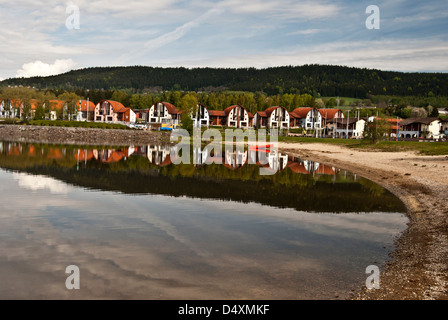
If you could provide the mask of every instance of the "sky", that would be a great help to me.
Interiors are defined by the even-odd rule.
[[[75,0],[71,1],[49,0],[0,0],[0,80],[12,77],[46,76],[86,67],[139,65],[159,67],[251,67],[262,68],[287,65],[326,64],[409,72],[448,72],[448,0],[410,1],[400,0],[389,1],[329,0],[253,0],[249,1],[231,0],[126,0]],[[377,6],[379,14],[373,17],[374,12],[365,10],[371,5]],[[380,28],[367,28],[373,23]]]

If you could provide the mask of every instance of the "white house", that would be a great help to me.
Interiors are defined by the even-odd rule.
[[[94,117],[94,122],[112,122],[116,123],[120,122],[129,123],[136,123],[136,115],[131,108],[124,107],[124,105],[119,102],[111,100],[102,100],[95,106]]]
[[[365,128],[366,120],[361,118],[360,119],[353,117],[355,118],[335,118],[331,120],[328,120],[328,124],[329,128],[333,131],[335,137],[344,138],[352,138],[361,139],[363,136]]]
[[[20,111],[18,108],[14,108],[10,100],[0,100],[0,118],[10,118],[19,117],[20,115]]]
[[[148,109],[140,110],[136,111],[139,118],[145,121],[145,123],[154,124],[180,124],[181,120],[181,115],[182,111],[178,110],[175,106],[169,103],[165,102],[159,102],[154,104]]]
[[[244,128],[248,128],[252,126],[253,116],[249,111],[242,106],[238,105],[234,105],[229,107],[224,110],[226,117],[226,127]]]
[[[196,110],[195,114],[193,116],[193,110],[190,115],[192,119],[194,127],[199,127],[204,126],[208,127],[210,123],[210,114],[208,108],[201,104],[198,104]]]
[[[257,112],[254,116],[253,122],[253,126],[259,128],[267,128],[272,129],[276,128],[281,129],[289,129],[290,123],[290,116],[288,111],[284,107],[278,106],[275,106],[268,108],[263,112]]]
[[[429,138],[433,138],[437,139],[442,137],[443,133],[443,129],[442,120],[438,118],[410,118],[404,120],[400,122],[399,136],[402,138],[419,138],[424,137]]]
[[[312,129],[322,129],[322,115],[317,108],[297,108],[290,113],[290,128],[302,128],[307,130]]]
[[[92,101],[84,100],[79,100],[76,105],[77,110],[76,121],[93,121],[94,119],[95,109],[95,105]]]

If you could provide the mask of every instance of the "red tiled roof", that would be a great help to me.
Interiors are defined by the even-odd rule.
[[[343,112],[342,111],[341,109],[337,109],[321,108],[323,109],[318,109],[324,119],[333,119],[339,111]]]
[[[334,175],[336,174],[332,167],[326,165],[320,164],[318,168],[315,172],[318,174],[330,175]]]
[[[306,118],[306,117],[308,114],[313,108],[295,108],[292,113],[294,113],[296,116],[296,118]]]
[[[53,109],[62,110],[63,108],[66,103],[65,101],[59,100],[49,100],[51,108]]]
[[[305,167],[303,163],[295,162],[291,162],[289,163],[288,163],[287,167],[291,170],[296,173],[305,174],[310,174],[310,173]]]
[[[91,101],[90,100],[88,106],[87,104],[87,100],[81,100],[80,99],[81,103],[80,105],[79,100],[76,104],[77,109],[78,111],[87,112],[87,105],[90,113],[91,110],[93,112],[95,108],[95,104]],[[80,107],[81,105],[81,109]],[[79,110],[80,109],[82,110]]]
[[[79,161],[84,160],[89,160],[93,158],[94,156],[93,150],[86,150],[86,151],[83,149],[77,149],[79,150],[75,152],[75,159]]]
[[[301,117],[293,112],[291,112],[289,114],[291,119],[292,118],[299,118]]]
[[[267,117],[266,112],[259,111],[255,114],[257,114],[262,117]]]
[[[176,107],[172,104],[165,102],[161,102],[167,109],[170,114],[175,113],[178,111]]]
[[[225,117],[226,115],[225,111],[217,110],[209,110],[210,117],[211,116],[216,116]]]
[[[281,106],[273,106],[268,108],[264,111],[268,117],[270,116],[275,109],[280,108],[281,108],[287,111],[286,108],[285,108]]]
[[[117,113],[123,108],[125,108],[123,104],[119,102],[111,100],[103,100],[99,102],[98,105],[100,105],[104,102],[107,102],[111,105],[114,112]]]

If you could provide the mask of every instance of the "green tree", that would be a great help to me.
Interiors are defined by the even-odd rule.
[[[390,122],[385,119],[379,119],[375,118],[372,122],[367,122],[365,127],[364,134],[364,139],[372,143],[376,143],[387,138],[389,135],[391,131],[391,126]]]

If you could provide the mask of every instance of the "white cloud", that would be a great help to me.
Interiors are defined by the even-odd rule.
[[[448,53],[448,42],[420,40],[387,40],[381,41],[337,42],[321,44],[306,48],[299,47],[286,49],[279,52],[274,51],[265,53],[220,56],[210,59],[199,55],[196,59],[177,61],[171,60],[159,61],[159,65],[173,65],[189,67],[227,67],[240,68],[251,67],[262,68],[286,65],[320,64],[337,65],[365,68],[372,68],[384,70],[425,72],[430,71],[439,72],[448,70],[448,61],[446,57]]]
[[[287,35],[307,35],[319,33],[322,30],[318,29],[306,29],[304,30],[300,30],[293,32],[292,32]]]
[[[143,47],[139,48],[128,53],[122,55],[117,62],[120,65],[125,64],[124,63],[134,59],[145,54],[150,51],[155,50],[159,48],[167,45],[183,37],[192,29],[198,26],[205,21],[211,17],[221,14],[224,11],[221,9],[211,9],[205,13],[195,19],[184,24],[178,27],[173,31],[164,34],[154,39],[152,39],[143,44]]]
[[[58,59],[52,64],[48,64],[43,62],[39,60],[32,62],[23,64],[21,69],[17,71],[16,77],[24,77],[43,76],[47,76],[54,75],[66,72],[71,70],[76,67],[76,63],[71,59]]]
[[[326,18],[337,15],[341,8],[333,3],[325,1],[308,1],[286,0],[279,0],[277,1],[263,0],[245,1],[237,0],[224,0],[219,5],[236,14],[254,14],[261,15],[259,14],[278,17],[285,19],[315,19]]]
[[[49,193],[56,194],[68,194],[68,188],[66,184],[55,179],[43,176],[37,175],[31,175],[23,173],[13,173],[13,177],[18,183],[18,185],[22,188],[33,191],[42,190],[47,190],[51,192]]]

